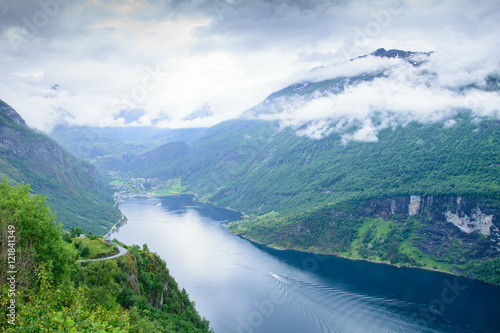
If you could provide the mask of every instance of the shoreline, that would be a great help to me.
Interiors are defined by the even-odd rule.
[[[464,276],[457,273],[436,269],[426,267],[406,265],[391,264],[390,262],[377,261],[370,259],[358,258],[354,258],[343,255],[317,252],[288,248],[279,248],[268,245],[232,232],[228,229],[229,223],[227,223],[225,227],[228,232],[249,241],[254,243],[259,244],[268,248],[280,251],[295,251],[303,253],[315,254],[329,256],[351,260],[370,262],[376,264],[383,264],[391,266],[398,268],[404,268],[417,269],[441,273],[453,276],[466,278],[483,283],[490,285],[493,285],[483,281]],[[196,200],[199,197],[195,194],[189,193],[182,193],[178,194],[173,195],[189,194],[193,194],[195,201],[212,205],[216,207],[225,209],[240,213],[244,218],[246,215],[245,213],[229,207],[220,206],[215,203],[207,202]]]
[[[108,237],[112,236],[110,235],[115,231],[115,227],[117,231],[119,228],[120,227],[128,221],[128,220],[122,212],[121,211],[119,212],[123,215],[121,217],[111,228],[103,237],[105,239]]]
[[[242,215],[242,218],[246,217],[247,215],[243,212],[232,208],[219,205],[218,204],[207,201],[204,201],[198,200],[198,196],[197,195],[193,193],[192,195],[194,196],[194,201],[198,202],[199,203],[209,204],[217,208],[220,208],[228,210],[239,213]],[[184,193],[187,194],[192,194],[190,193]]]
[[[388,262],[378,261],[370,259],[358,258],[354,258],[338,254],[315,252],[290,248],[284,248],[274,247],[269,245],[230,231],[228,227],[229,223],[224,226],[228,232],[253,243],[258,244],[267,248],[279,251],[294,251],[303,253],[323,255],[355,261],[361,261],[370,262],[374,264],[381,264],[391,266],[398,268],[404,268],[424,270],[449,275],[451,276],[464,278],[496,287],[497,286],[474,278],[469,277],[453,272],[447,271],[426,267],[407,265],[392,264]],[[240,213],[242,217],[246,216],[245,213],[229,207],[224,207],[213,203],[196,200],[198,198],[196,194],[192,193],[177,193],[179,194],[156,195],[137,195],[129,196],[126,198],[143,197],[157,198],[165,196],[188,195],[192,195],[195,202],[209,204],[215,207],[221,208]],[[118,227],[114,230],[115,232],[128,221],[125,216],[125,221]]]
[[[293,251],[315,255],[321,255],[334,257],[354,261],[363,261],[372,263],[377,264],[381,264],[391,266],[398,268],[402,268],[417,269],[435,272],[468,279],[472,280],[492,286],[496,286],[492,284],[479,280],[469,277],[464,276],[457,273],[430,268],[417,266],[403,265],[393,264],[386,262],[381,261],[377,261],[370,259],[358,258],[354,258],[338,254],[315,252],[297,249],[289,248],[280,248],[268,245],[250,238],[245,237],[241,235],[232,232],[227,228],[228,232],[229,232],[235,235],[253,243],[258,244],[267,248],[279,251]]]

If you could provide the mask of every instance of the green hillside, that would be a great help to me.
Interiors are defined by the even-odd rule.
[[[0,175],[2,179],[8,178],[11,183],[30,183],[34,193],[49,196],[48,202],[57,215],[59,220],[68,231],[71,227],[81,227],[85,232],[90,231],[96,234],[104,234],[121,216],[113,201],[110,188],[107,181],[103,181],[99,176],[97,170],[92,164],[74,156],[46,135],[36,132],[27,127],[23,119],[9,106],[5,103],[0,101]]]
[[[261,215],[271,211],[290,212],[311,208],[322,204],[354,198],[367,198],[416,194],[427,195],[460,195],[477,198],[485,196],[496,200],[500,199],[500,122],[488,119],[478,123],[466,112],[455,117],[456,124],[451,128],[444,128],[443,122],[426,125],[417,122],[380,132],[378,142],[343,142],[339,134],[333,134],[321,140],[314,140],[296,135],[292,129],[280,130],[276,123],[251,120],[236,120],[222,123],[210,129],[206,136],[190,144],[172,143],[139,156],[126,166],[130,174],[138,177],[181,178],[186,189],[207,197],[212,202],[242,210],[248,213]]]

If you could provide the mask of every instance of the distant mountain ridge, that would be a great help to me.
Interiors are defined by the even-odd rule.
[[[84,126],[61,124],[52,129],[49,135],[65,147],[72,153],[85,159],[94,160],[104,156],[115,155],[115,158],[122,158],[125,154],[129,160],[137,154],[160,146],[168,142],[182,141],[187,142],[194,140],[201,135],[205,129],[201,128],[185,129],[176,129],[158,128],[151,126],[123,127],[98,127]]]
[[[91,231],[96,234],[104,234],[110,226],[117,222],[121,215],[114,204],[108,184],[100,179],[95,166],[72,155],[57,143],[45,135],[31,130],[17,112],[4,102],[0,100],[0,178],[7,178],[16,183],[30,184],[34,193],[48,196],[48,205],[57,212],[57,220],[63,224],[65,229],[78,226],[87,231]]]

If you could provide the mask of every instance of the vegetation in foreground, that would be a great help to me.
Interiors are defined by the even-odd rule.
[[[170,275],[165,263],[157,254],[150,252],[147,246],[128,246],[129,253],[117,259],[97,261],[81,265],[74,260],[79,256],[74,246],[63,239],[63,233],[42,196],[29,194],[29,186],[20,185],[11,187],[4,180],[0,185],[0,228],[1,232],[0,255],[0,278],[2,282],[0,293],[0,330],[7,332],[158,332],[210,332],[209,322],[200,317],[185,290],[180,290],[174,278]],[[12,276],[11,267],[15,266],[15,284],[4,283]],[[9,254],[15,251],[15,263],[9,262]],[[9,308],[15,303],[15,311],[11,312]],[[15,239],[15,243],[6,241]]]

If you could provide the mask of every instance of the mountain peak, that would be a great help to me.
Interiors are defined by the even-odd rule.
[[[380,48],[375,51],[371,53],[371,55],[380,57],[395,58],[406,58],[411,55],[417,53],[415,52],[407,51],[395,49],[387,50],[383,48]]]
[[[433,52],[421,52],[407,51],[395,49],[386,50],[385,48],[380,48],[375,51],[367,55],[361,56],[357,58],[364,58],[371,55],[372,56],[387,58],[400,58],[404,59],[413,65],[418,66],[422,64],[422,60],[416,61],[411,57],[422,55],[428,56]]]

